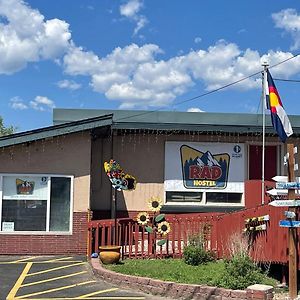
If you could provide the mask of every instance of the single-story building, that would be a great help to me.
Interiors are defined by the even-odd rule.
[[[159,197],[163,202],[162,212],[171,213],[216,213],[237,210],[261,204],[262,115],[252,114],[199,113],[155,111],[94,110],[72,109],[54,109],[52,126],[6,136],[0,138],[0,254],[85,254],[87,247],[87,222],[92,218],[97,219],[114,217],[115,210],[118,217],[134,217],[138,211],[147,211],[147,200],[152,197]],[[274,131],[267,115],[265,158],[265,179],[270,181],[273,176],[286,173],[282,158],[286,150]],[[115,159],[126,173],[133,175],[137,181],[136,190],[118,192],[116,202],[111,201],[114,199],[111,184],[104,171],[103,164],[111,159]],[[300,116],[289,116],[294,132],[289,142],[299,145]]]

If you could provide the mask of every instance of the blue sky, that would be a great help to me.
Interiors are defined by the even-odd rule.
[[[52,108],[138,109],[155,110],[254,113],[258,111],[261,93],[261,76],[253,77],[229,88],[192,101],[184,101],[260,71],[262,62],[267,61],[270,65],[274,65],[300,52],[300,1],[295,1],[263,1],[246,1],[230,0],[226,1],[132,0],[117,1],[105,0],[66,0],[62,1],[44,0],[0,0],[0,97],[1,113],[7,125],[17,126],[20,131],[52,125]],[[285,108],[288,114],[300,114],[299,96],[300,83],[275,81]],[[269,70],[274,78],[293,79],[300,80],[300,56]]]

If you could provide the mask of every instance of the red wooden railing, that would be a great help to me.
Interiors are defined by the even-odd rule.
[[[138,257],[144,258],[149,257],[182,257],[183,247],[187,244],[189,236],[194,234],[198,234],[203,231],[203,226],[212,229],[212,217],[208,217],[200,214],[186,214],[184,215],[167,215],[166,219],[170,224],[171,228],[171,232],[165,237],[157,233],[149,233],[145,230],[145,226],[141,226],[135,221],[129,218],[117,219],[117,226],[115,232],[115,220],[95,220],[89,222],[89,255],[93,252],[99,252],[99,246],[108,245],[122,245],[122,256],[131,258],[133,257],[137,258]],[[205,240],[206,248],[214,250],[215,245],[212,244],[211,230],[205,229]],[[166,239],[167,243],[162,246],[157,246],[157,242],[162,239]]]
[[[139,226],[136,221],[127,218],[123,219],[117,219],[117,230],[115,233],[115,220],[95,220],[89,222],[89,255],[93,252],[98,252],[99,246],[104,245],[117,244],[122,246],[122,256],[132,258],[165,257],[181,257],[183,253],[183,247],[187,244],[189,236],[193,234],[198,234],[202,231],[204,226],[211,228],[206,233],[206,242],[205,247],[215,252],[217,257],[220,258],[228,256],[230,252],[230,240],[234,234],[241,234],[245,227],[245,219],[265,215],[270,215],[270,220],[266,222],[267,228],[265,231],[255,231],[248,234],[251,239],[251,247],[250,251],[252,256],[255,260],[273,263],[280,263],[285,264],[288,260],[288,255],[287,228],[279,228],[279,220],[284,218],[284,209],[266,205],[259,206],[231,213],[217,215],[191,214],[167,215],[166,220],[171,224],[171,231],[167,237],[167,243],[162,246],[156,246],[157,241],[163,238],[158,234],[150,234],[146,232],[144,226]]]

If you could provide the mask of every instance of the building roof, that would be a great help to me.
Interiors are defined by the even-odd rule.
[[[113,128],[120,129],[144,129],[187,130],[233,132],[243,133],[252,132],[262,132],[262,114],[226,113],[189,112],[159,111],[148,111],[126,110],[71,109],[54,109],[53,114],[53,124],[60,124],[76,120],[85,119],[101,115],[112,114]],[[289,116],[291,122],[295,133],[300,134],[300,116]],[[270,116],[266,115],[266,132],[274,133]]]
[[[112,126],[112,115],[104,115],[88,119],[82,120],[77,120],[72,122],[59,124],[47,127],[37,129],[18,133],[1,137],[0,138],[0,147],[2,147],[24,143],[53,137],[83,131],[100,127],[108,126]]]
[[[114,110],[80,109],[53,109],[53,126],[46,127],[1,137],[0,138],[0,147],[9,146],[72,133],[104,127],[109,127],[113,129],[130,129],[134,130],[139,129],[177,131],[217,132],[219,135],[223,132],[232,132],[242,134],[246,134],[256,132],[262,133],[262,116],[258,114],[224,113],[188,112],[152,111]],[[300,135],[300,116],[289,116],[295,135]],[[274,130],[271,123],[270,117],[266,115],[266,133],[271,134],[275,134]]]

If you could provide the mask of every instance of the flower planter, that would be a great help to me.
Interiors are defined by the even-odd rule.
[[[102,263],[105,264],[113,264],[117,263],[120,259],[120,252],[121,246],[109,245],[105,246],[99,246],[100,254],[99,252],[99,257]]]

